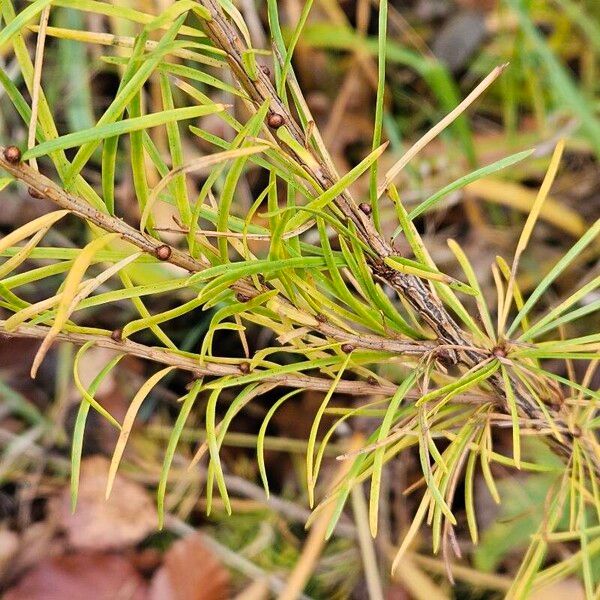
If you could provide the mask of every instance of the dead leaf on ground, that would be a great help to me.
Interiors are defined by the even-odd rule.
[[[117,474],[110,499],[105,501],[105,491],[110,461],[100,455],[82,460],[78,502],[75,513],[71,513],[69,488],[65,489],[55,505],[58,524],[65,530],[69,544],[72,548],[94,550],[107,550],[127,547],[138,543],[157,528],[157,513],[153,499],[143,487]]]
[[[147,600],[147,585],[129,561],[122,556],[96,553],[81,553],[83,554],[64,555],[42,561],[30,571],[12,588],[4,596],[4,600],[56,600],[85,598],[89,600]]]
[[[389,587],[385,592],[385,600],[409,600],[410,597],[405,588],[398,584],[394,584]]]
[[[1,528],[0,533],[0,578],[2,577],[18,550],[19,546],[19,537],[15,532]]]
[[[165,555],[163,566],[155,573],[150,586],[149,600],[225,600],[229,597],[229,573],[222,565],[209,549],[204,546],[198,534],[193,534],[174,543]]]
[[[4,567],[3,584],[15,581],[22,573],[36,565],[41,561],[64,553],[64,541],[56,536],[56,527],[50,518],[45,520],[29,524],[18,537],[18,547]],[[0,546],[5,543],[0,540]]]

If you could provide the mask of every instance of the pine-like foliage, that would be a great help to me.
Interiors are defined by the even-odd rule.
[[[463,277],[450,276],[436,266],[414,220],[441,206],[452,192],[517,163],[528,164],[532,151],[521,152],[475,170],[408,209],[396,182],[417,152],[449,126],[472,154],[463,113],[505,69],[497,66],[461,104],[444,69],[407,50],[401,59],[421,74],[444,103],[449,115],[383,172],[384,137],[387,1],[379,1],[378,88],[372,151],[348,172],[338,174],[296,79],[291,61],[313,3],[305,2],[295,30],[282,33],[276,0],[267,1],[273,55],[254,49],[242,15],[231,0],[178,0],[159,16],[94,0],[36,0],[17,13],[11,0],[3,0],[0,48],[12,54],[25,86],[0,70],[0,84],[31,135],[19,152],[7,139],[0,152],[4,187],[24,183],[33,197],[48,200],[56,207],[0,239],[0,305],[7,315],[0,325],[6,334],[42,339],[32,367],[34,377],[53,341],[69,341],[79,346],[73,377],[82,397],[73,435],[73,502],[89,410],[100,412],[119,432],[107,487],[109,493],[138,413],[149,393],[179,370],[194,375],[167,442],[157,501],[163,512],[171,464],[190,415],[202,409],[205,438],[192,462],[208,460],[206,488],[208,512],[217,493],[228,511],[231,505],[221,453],[235,417],[262,394],[276,395],[255,438],[258,465],[266,493],[270,485],[264,455],[270,421],[283,403],[293,403],[299,391],[314,390],[322,395],[307,442],[305,475],[312,522],[327,517],[326,536],[332,536],[356,486],[367,485],[369,531],[376,537],[384,469],[409,454],[418,457],[422,477],[407,491],[419,497],[392,564],[395,570],[428,526],[434,553],[443,552],[450,574],[458,549],[457,528],[479,542],[475,480],[482,480],[496,503],[504,500],[497,475],[505,470],[536,473],[548,483],[542,516],[507,595],[523,599],[535,588],[572,574],[580,576],[590,599],[598,591],[599,575],[593,566],[600,547],[600,469],[598,392],[590,387],[599,357],[599,333],[569,338],[569,324],[598,310],[598,275],[560,300],[550,302],[547,294],[557,279],[596,244],[600,222],[593,223],[525,297],[518,284],[519,265],[557,173],[564,144],[557,143],[512,257],[490,265],[497,292],[493,304],[482,291],[469,257],[454,239],[447,242]],[[93,45],[100,59],[113,67],[119,84],[108,106],[90,125],[62,135],[42,85],[44,46],[51,39]],[[127,354],[150,360],[158,367],[135,394],[121,423],[94,399],[100,383]],[[78,27],[48,26],[48,15],[68,8],[126,24],[132,35],[110,35]],[[184,347],[171,341],[167,324],[200,309],[212,312],[202,338]],[[94,345],[117,352],[86,389],[77,369],[82,357]],[[326,491],[318,476],[332,439],[346,447],[341,475]],[[86,224],[68,246],[47,235],[71,215]],[[115,182],[128,175],[133,182],[137,211],[115,203]],[[245,331],[252,325],[272,332],[272,344],[249,355]],[[559,360],[589,365],[580,379],[562,377],[552,368]],[[234,331],[239,337],[238,356],[222,355],[220,340]],[[212,150],[189,160],[185,141],[193,135]],[[357,418],[369,423],[367,435],[344,440],[344,433]],[[506,454],[493,445],[498,431],[512,431],[512,452]],[[94,317],[100,309],[111,311],[115,330],[99,327]],[[362,178],[370,180],[367,196],[356,199],[350,189]],[[25,36],[37,22],[37,49],[33,62]],[[554,543],[568,544],[562,560],[545,561]],[[172,214],[172,225],[159,227],[155,214],[163,206]],[[247,193],[249,176],[259,190],[244,209],[239,197]],[[157,313],[148,308],[156,297],[169,297],[169,308]],[[43,301],[27,301],[30,287],[47,291]],[[146,112],[149,93],[157,97],[162,110]],[[193,191],[187,178],[202,173],[202,188]],[[411,250],[401,256],[393,242],[400,240]],[[393,240],[383,235],[393,217]],[[339,397],[357,400],[340,408]],[[221,129],[202,126],[219,120]]]

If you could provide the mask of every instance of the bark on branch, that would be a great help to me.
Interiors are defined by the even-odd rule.
[[[34,197],[45,198],[105,231],[119,234],[122,239],[146,253],[191,273],[203,271],[211,265],[204,259],[196,259],[186,252],[166,244],[160,240],[141,232],[120,219],[95,209],[82,199],[66,191],[50,179],[25,163],[10,161],[6,158],[6,147],[0,145],[0,167],[27,186]],[[309,323],[312,331],[321,333],[324,337],[338,341],[343,344],[351,344],[356,348],[382,351],[413,356],[422,356],[434,350],[438,346],[437,342],[397,339],[370,334],[353,334],[331,324],[319,321],[315,316],[307,313],[302,316],[303,323]],[[250,280],[240,279],[230,286],[241,298],[249,299],[264,291],[256,288]],[[286,308],[292,308],[298,314],[298,309],[290,306],[284,298],[277,296],[273,301],[270,307],[277,312],[285,312]]]
[[[57,336],[55,342],[67,342],[79,346],[92,342],[94,346],[137,357],[168,366],[172,366],[192,374],[196,377],[222,377],[227,376],[240,377],[244,375],[237,364],[212,363],[208,361],[201,364],[196,360],[176,353],[165,348],[148,346],[126,339],[117,342],[109,336],[64,331]],[[284,387],[327,392],[332,384],[332,379],[300,374],[282,374],[265,377],[261,381]],[[336,387],[336,392],[353,396],[388,396],[394,393],[396,386],[390,383],[341,380]],[[37,325],[20,325],[18,329],[9,333],[3,332],[5,321],[0,319],[0,340],[10,338],[23,338],[44,339],[50,331],[48,327]],[[490,399],[482,394],[469,394],[464,401],[470,403],[483,403]]]

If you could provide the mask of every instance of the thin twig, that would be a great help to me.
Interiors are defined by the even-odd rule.
[[[72,332],[62,332],[55,338],[55,342],[68,342],[80,346],[90,342],[99,347],[149,360],[157,363],[176,367],[181,370],[190,372],[196,376],[212,376],[216,377],[233,376],[243,377],[238,364],[213,363],[205,361],[202,365],[196,360],[175,353],[165,348],[147,346],[129,340],[115,341],[109,336]],[[280,375],[269,375],[261,380],[265,382],[275,383],[283,387],[298,388],[327,392],[331,386],[331,380],[317,377],[298,374],[284,374]],[[366,382],[341,380],[336,388],[337,393],[359,396],[386,396],[392,394],[396,390],[394,385],[384,383],[378,384],[373,384]],[[48,327],[36,325],[21,325],[18,329],[7,334],[0,331],[0,338],[5,337],[13,337],[42,339],[46,337],[49,331]],[[0,330],[4,328],[5,321],[0,319]]]
[[[0,166],[10,174],[24,183],[39,196],[46,198],[63,208],[82,218],[86,219],[98,227],[108,232],[118,233],[122,239],[130,243],[146,253],[156,256],[160,248],[165,246],[164,242],[143,233],[117,218],[94,208],[78,197],[64,190],[50,179],[24,163],[11,163],[4,158],[5,147],[0,146]],[[176,248],[171,248],[166,261],[190,272],[197,272],[211,266],[205,258],[197,260]]]
[[[165,256],[164,261],[192,273],[203,271],[211,265],[206,259],[195,259],[186,252],[180,250],[142,232],[118,218],[95,209],[80,198],[66,191],[47,177],[25,163],[11,163],[4,158],[5,147],[0,145],[0,167],[22,182],[39,195],[52,201],[59,206],[88,221],[107,232],[118,233],[121,238],[146,253],[155,256]],[[302,322],[310,325],[311,329],[342,343],[349,343],[358,348],[385,351],[394,354],[405,354],[417,357],[430,352],[438,345],[436,341],[417,341],[391,338],[369,334],[355,334],[318,320],[314,315],[304,314],[298,308],[292,307],[282,296],[278,296],[271,301],[270,308],[279,313],[284,314],[289,318],[291,314],[286,309],[291,308],[293,313],[302,315]],[[263,291],[256,288],[250,280],[240,279],[232,284],[231,289],[244,298],[251,299]],[[164,248],[169,248],[166,253],[162,254]]]
[[[440,301],[420,279],[414,276],[401,274],[385,265],[384,259],[395,254],[394,250],[376,229],[371,218],[361,210],[348,191],[344,191],[335,200],[337,206],[348,220],[352,221],[360,236],[377,256],[370,261],[373,275],[400,293],[434,331],[442,343],[456,345],[471,346],[465,335],[444,308]],[[259,70],[253,80],[247,73],[244,65],[243,56],[247,50],[242,40],[219,5],[215,0],[198,0],[209,11],[211,19],[204,21],[204,28],[207,35],[218,48],[225,51],[230,66],[239,84],[249,96],[257,109],[265,102],[269,103],[271,114],[282,116],[284,125],[301,147],[305,147],[305,134],[282,100],[277,94],[267,74]],[[329,188],[338,178],[328,165],[327,161],[310,148],[306,148],[311,154],[310,165],[290,148],[278,140],[283,150],[291,154],[323,189]],[[473,357],[463,357],[465,361],[474,363]]]

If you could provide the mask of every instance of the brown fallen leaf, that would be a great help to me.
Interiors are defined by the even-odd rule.
[[[151,576],[162,563],[163,555],[159,548],[149,547],[136,551],[131,551],[130,556],[131,560],[136,569],[146,578],[150,578]]]
[[[64,555],[41,561],[3,596],[4,600],[61,600],[65,599],[112,600],[147,600],[147,585],[131,563],[124,557],[117,555],[94,553],[80,553],[82,554]]]
[[[203,545],[199,535],[194,534],[175,542],[165,554],[163,566],[158,570],[151,581],[149,600],[225,600],[230,597],[229,592],[229,574],[227,570],[207,548]]]
[[[157,528],[157,513],[153,500],[143,487],[117,474],[110,499],[105,501],[105,491],[109,465],[109,460],[100,456],[93,456],[82,461],[79,488],[78,502],[75,512],[71,512],[69,490],[66,488],[54,506],[57,522],[66,534],[68,543],[72,548],[92,550],[108,550],[121,548],[136,544]]]
[[[56,535],[56,527],[50,518],[43,521],[31,523],[21,532],[18,538],[18,548],[5,565],[5,578],[2,583],[13,582],[19,578],[22,573],[37,565],[40,561],[64,554],[65,548],[64,540]],[[0,540],[0,546],[5,543]]]
[[[385,600],[409,600],[410,596],[404,587],[398,584],[394,584],[387,589],[385,593]]]
[[[19,537],[15,532],[5,529],[0,529],[0,578],[2,578],[4,574],[8,569],[19,548]]]

